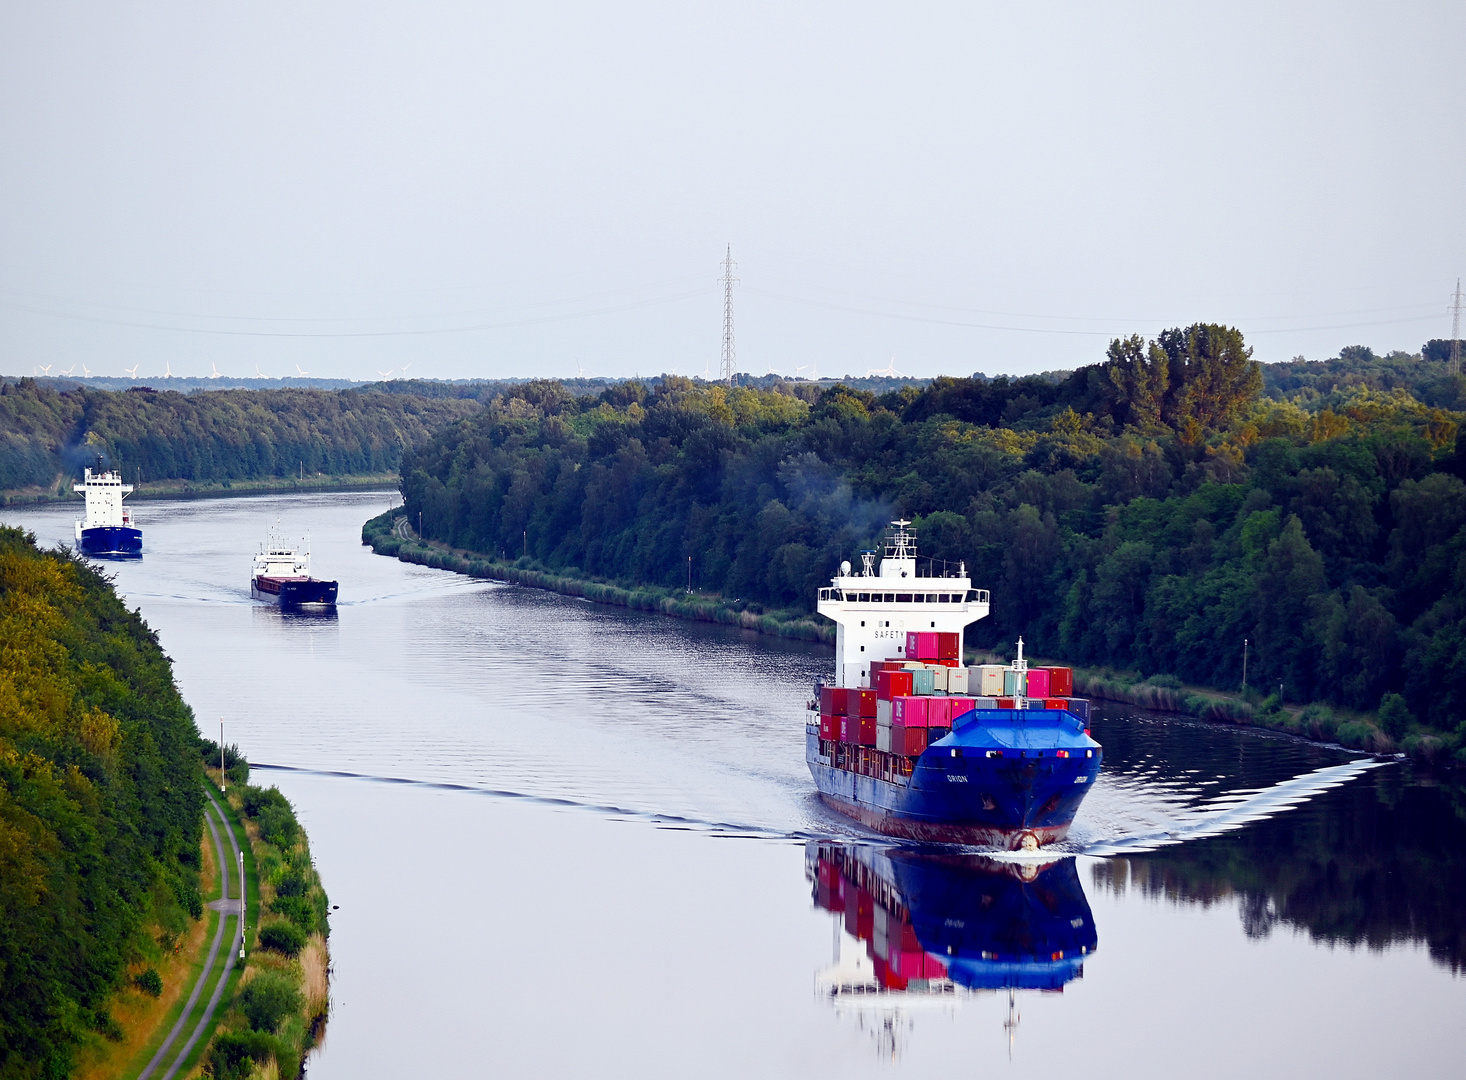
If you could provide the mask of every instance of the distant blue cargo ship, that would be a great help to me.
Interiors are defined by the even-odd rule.
[[[142,555],[142,532],[135,524],[129,507],[124,504],[124,497],[135,489],[123,483],[120,473],[104,469],[99,458],[96,470],[85,468],[83,482],[74,485],[74,490],[85,495],[85,519],[75,522],[76,547],[79,551],[97,558],[136,558]]]
[[[837,623],[835,686],[817,687],[819,718],[806,721],[806,759],[821,797],[827,804],[880,833],[915,840],[1011,849],[1034,849],[1063,839],[1099,772],[1104,754],[1088,731],[1088,701],[1066,696],[1045,697],[1051,671],[1070,677],[1069,669],[1028,669],[1020,638],[1015,662],[1003,668],[982,668],[982,677],[998,677],[995,696],[968,695],[970,670],[958,666],[962,629],[989,614],[988,592],[972,589],[963,566],[957,575],[918,577],[915,537],[905,521],[896,521],[877,573],[873,552],[863,552],[863,573],[853,575],[848,561],[819,596],[818,611]],[[950,645],[950,655],[926,664],[914,656],[928,637]],[[949,685],[937,690],[934,678]]]

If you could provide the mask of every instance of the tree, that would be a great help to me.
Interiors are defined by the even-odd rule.
[[[1233,423],[1263,389],[1260,366],[1251,360],[1252,350],[1246,345],[1240,330],[1215,324],[1198,323],[1184,329],[1164,330],[1154,342],[1169,361],[1168,387],[1162,418],[1180,433],[1185,441],[1193,442],[1203,435],[1223,429]]]

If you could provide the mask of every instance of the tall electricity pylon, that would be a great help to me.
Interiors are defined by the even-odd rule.
[[[1460,373],[1461,344],[1460,339],[1460,323],[1463,299],[1460,278],[1452,298],[1451,310],[1453,315],[1452,339],[1449,363],[1449,374],[1456,375]]]
[[[731,244],[729,244],[723,266],[724,275],[721,281],[724,286],[725,296],[722,351],[720,367],[720,380],[731,386],[733,381],[735,355],[732,300],[733,296],[733,286],[737,281],[732,274],[737,265],[731,258]]]

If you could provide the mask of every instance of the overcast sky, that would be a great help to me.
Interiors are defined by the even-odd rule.
[[[721,258],[733,245],[738,370],[835,375],[888,367],[912,375],[1031,372],[1097,361],[1111,336],[1206,320],[1240,326],[1262,360],[1328,357],[1349,343],[1412,351],[1450,332],[1449,295],[1466,268],[1466,3],[986,4],[389,3],[115,4],[11,1],[0,7],[0,370],[25,375],[38,365],[104,374],[293,374],[372,379],[385,370],[434,377],[717,373],[722,334]]]

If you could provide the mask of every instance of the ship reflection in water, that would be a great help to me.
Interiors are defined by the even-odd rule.
[[[883,1052],[898,1053],[914,1010],[955,1007],[967,997],[1005,991],[1009,994],[1009,1037],[1017,1023],[1016,991],[1058,992],[1083,973],[1083,964],[1098,944],[1091,912],[1072,857],[1044,863],[1000,861],[981,856],[928,853],[910,849],[812,842],[806,847],[806,870],[817,906],[840,917],[843,933],[837,933],[836,962],[817,976],[817,991],[876,1035]]]

